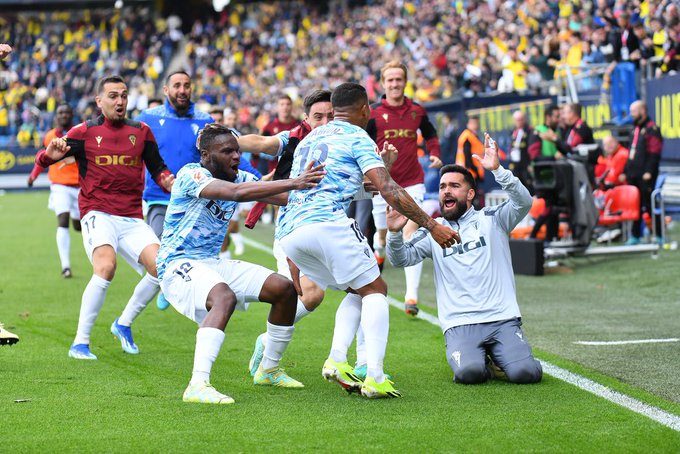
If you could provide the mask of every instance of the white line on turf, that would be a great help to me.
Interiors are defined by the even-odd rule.
[[[606,387],[589,379],[561,368],[546,361],[540,360],[545,373],[579,388],[651,419],[680,433],[680,417],[653,406],[647,404]],[[269,254],[273,256],[272,247],[244,236],[244,243],[253,248]],[[417,317],[429,322],[440,328],[438,318],[421,310]],[[389,304],[403,311],[404,304],[388,296]]]
[[[655,343],[669,343],[680,342],[680,338],[668,338],[666,339],[646,339],[636,340],[614,341],[577,341],[573,342],[574,344],[581,345],[597,346],[618,345],[640,344]]]

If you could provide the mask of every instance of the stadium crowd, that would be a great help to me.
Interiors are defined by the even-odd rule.
[[[200,102],[226,107],[239,113],[237,127],[247,132],[261,129],[271,117],[278,93],[287,92],[299,105],[305,93],[317,88],[330,88],[345,80],[357,80],[367,87],[371,101],[381,95],[377,73],[383,61],[394,59],[406,61],[413,77],[406,88],[406,95],[421,103],[458,94],[473,96],[496,91],[530,93],[545,89],[558,73],[558,66],[566,64],[576,73],[586,71],[587,65],[629,61],[642,70],[651,59],[658,74],[677,71],[680,52],[680,19],[677,5],[671,0],[649,1],[549,1],[537,0],[472,2],[444,0],[387,0],[367,2],[364,7],[348,7],[337,1],[326,12],[316,3],[300,1],[233,5],[219,15],[207,14],[205,19],[184,24],[187,38],[178,50],[191,74],[197,77],[195,93]],[[20,142],[29,143],[35,131],[49,130],[56,105],[63,100],[76,109],[77,116],[90,117],[93,107],[85,95],[92,92],[93,82],[107,72],[118,72],[128,79],[131,89],[130,111],[142,110],[160,87],[159,80],[183,37],[181,18],[174,16],[152,20],[148,11],[126,8],[122,10],[89,11],[17,16],[4,27],[0,41],[12,43],[17,51],[0,70],[0,135],[18,136]]]

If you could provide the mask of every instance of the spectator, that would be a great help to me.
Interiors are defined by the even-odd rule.
[[[622,184],[619,177],[623,172],[625,166],[628,159],[629,150],[619,143],[617,139],[612,136],[607,136],[602,140],[603,145],[604,155],[598,159],[598,168],[596,168],[596,178],[604,177],[602,181],[605,187],[611,187]]]
[[[509,169],[520,181],[520,182],[532,192],[533,190],[529,168],[531,161],[528,150],[529,138],[532,132],[532,128],[527,123],[525,114],[521,111],[517,110],[513,114],[514,129],[512,133],[512,146],[510,154],[510,160]]]

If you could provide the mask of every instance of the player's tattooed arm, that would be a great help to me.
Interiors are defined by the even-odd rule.
[[[438,223],[424,212],[404,189],[393,180],[385,168],[380,167],[369,170],[366,175],[378,190],[387,203],[400,213],[431,232],[433,239],[443,247],[449,247],[460,240],[458,233],[449,228]]]

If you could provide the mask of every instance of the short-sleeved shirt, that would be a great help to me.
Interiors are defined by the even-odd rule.
[[[315,128],[300,143],[296,149],[290,176],[294,178],[300,175],[310,161],[327,164],[324,170],[328,173],[315,188],[291,191],[287,205],[280,210],[279,221],[276,238],[283,238],[297,228],[308,224],[346,219],[345,212],[356,193],[362,187],[363,175],[370,170],[385,166],[375,143],[362,128],[341,120],[334,120],[326,125]]]
[[[170,201],[166,214],[161,243],[157,258],[158,277],[162,279],[166,266],[173,261],[181,258],[202,259],[213,259],[218,257],[221,245],[227,232],[229,222],[239,203],[234,201],[214,200],[200,197],[201,191],[215,179],[209,171],[198,163],[191,163],[184,166],[178,173],[172,189]],[[239,170],[235,184],[259,180],[254,175]]]

